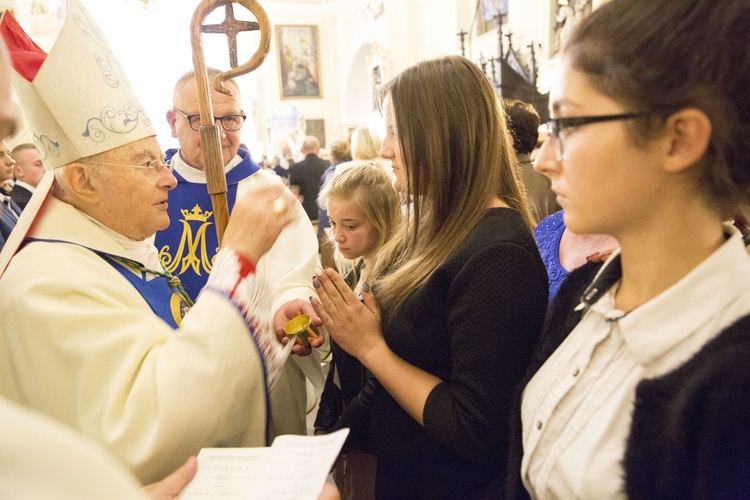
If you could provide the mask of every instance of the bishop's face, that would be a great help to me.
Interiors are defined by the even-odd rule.
[[[166,115],[172,131],[172,136],[178,139],[181,158],[189,165],[200,170],[205,170],[205,161],[201,146],[200,132],[192,129],[187,119],[171,109]],[[187,115],[199,115],[199,101],[197,88],[194,80],[185,81],[176,89],[174,99],[174,108]],[[233,96],[228,96],[211,89],[211,98],[214,116],[219,117],[230,115],[238,115],[242,113],[239,93],[234,86],[228,83],[227,88],[233,91]],[[214,122],[218,128],[224,165],[228,164],[237,154],[241,140],[241,131],[226,131],[220,122]]]
[[[148,137],[109,151],[98,160],[112,165],[92,165],[92,183],[97,193],[99,202],[95,214],[91,214],[106,226],[134,240],[143,240],[153,235],[156,231],[166,229],[170,221],[167,211],[168,191],[176,186],[176,179],[169,169],[164,166],[158,169],[128,167],[127,165],[138,166],[153,160],[159,160],[164,158],[158,143],[154,137]]]

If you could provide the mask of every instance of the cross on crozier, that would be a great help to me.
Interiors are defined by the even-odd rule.
[[[232,68],[238,67],[237,50],[237,33],[244,31],[256,31],[260,29],[259,24],[255,22],[236,20],[233,11],[233,3],[229,3],[225,5],[225,19],[221,24],[203,25],[200,30],[204,33],[221,33],[226,34],[229,48],[230,64]]]

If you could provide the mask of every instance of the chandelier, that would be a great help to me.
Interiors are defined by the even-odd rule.
[[[384,9],[384,0],[370,0],[367,4],[362,10],[362,14],[367,20],[371,22],[376,18],[383,13]]]

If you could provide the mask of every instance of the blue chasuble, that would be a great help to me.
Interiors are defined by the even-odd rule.
[[[174,171],[178,184],[169,194],[168,209],[170,224],[167,229],[156,233],[154,243],[159,253],[159,257],[167,270],[179,278],[188,295],[195,300],[206,283],[218,251],[218,243],[211,199],[205,184],[191,183]],[[251,160],[248,152],[239,149],[238,154],[243,160],[227,174],[227,200],[230,213],[235,203],[238,183],[259,171],[259,167]],[[179,149],[171,149],[166,152],[167,161],[171,159]]]

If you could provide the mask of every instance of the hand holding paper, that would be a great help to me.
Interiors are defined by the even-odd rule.
[[[338,455],[348,434],[348,428],[330,434],[317,436],[306,436],[286,435],[277,437],[271,447],[257,448],[203,448],[198,455],[198,472],[193,480],[180,495],[181,500],[219,498],[230,500],[251,499],[278,500],[313,500],[319,498],[331,466]]]

